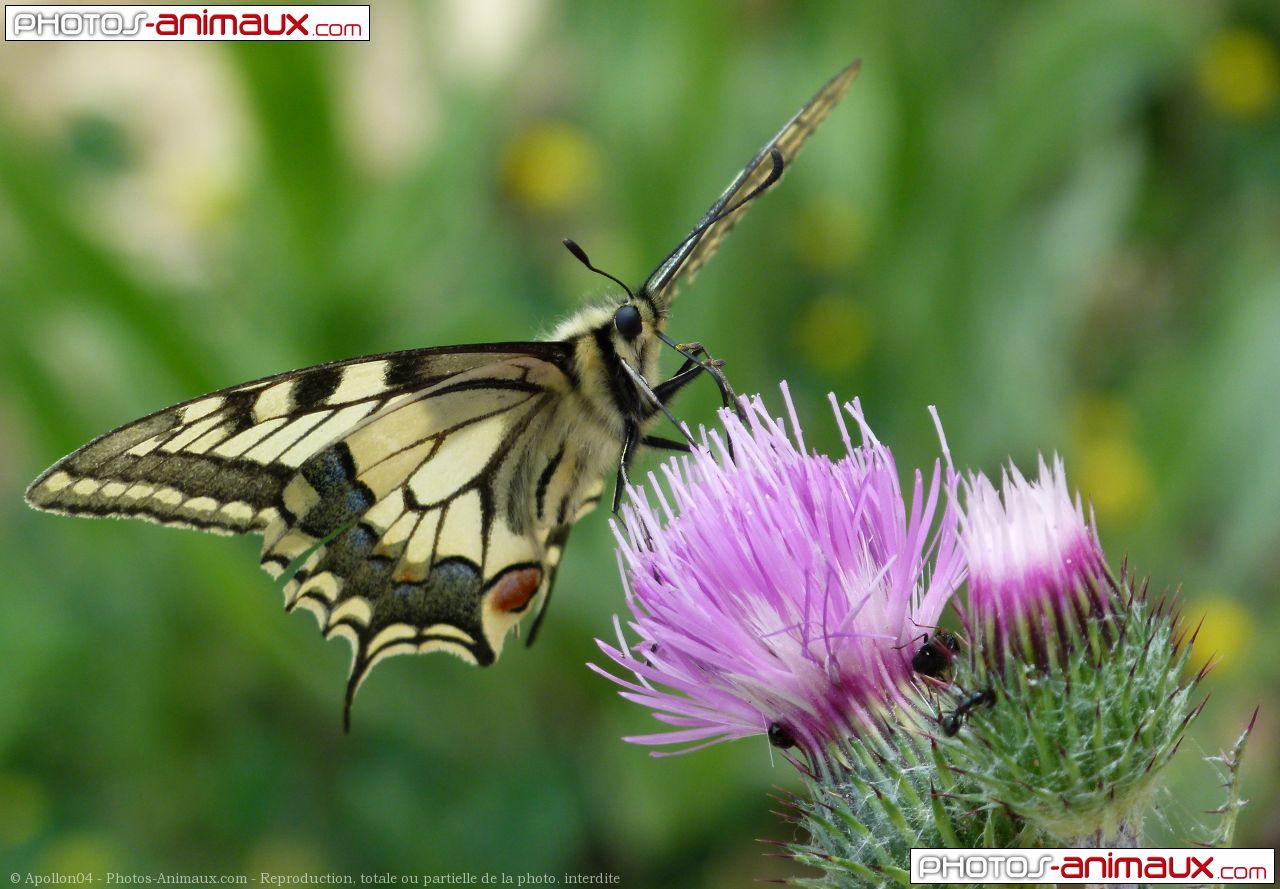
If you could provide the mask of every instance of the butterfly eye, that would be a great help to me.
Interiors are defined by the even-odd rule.
[[[617,330],[626,340],[635,340],[643,331],[642,321],[639,311],[631,304],[622,305],[614,314],[614,323]]]

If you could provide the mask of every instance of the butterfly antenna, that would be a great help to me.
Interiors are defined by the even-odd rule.
[[[675,258],[680,257],[681,266],[693,248],[697,244],[710,227],[720,222],[737,211],[772,187],[782,177],[786,164],[784,157],[776,147],[770,150],[771,168],[765,179],[747,194],[727,207],[709,213],[667,257],[659,267],[660,272]]]
[[[747,194],[729,206],[721,209],[703,220],[697,226],[677,249],[677,253],[690,243],[698,241],[709,228],[734,213],[769,189],[780,179],[785,167],[785,161],[780,151],[775,148],[770,150],[771,168],[765,179]],[[627,284],[617,277],[594,265],[585,251],[579,244],[571,239],[566,238],[561,241],[575,258],[591,271],[607,278],[622,287],[630,299],[635,299],[635,294]]]
[[[635,295],[632,291],[623,281],[611,274],[593,265],[583,248],[574,241],[567,238],[562,241],[565,247],[588,269],[613,281],[623,288],[629,298],[634,299]]]
[[[721,210],[708,220],[699,225],[695,232],[699,234],[712,225],[719,222],[762,194],[770,188],[780,179],[785,167],[785,162],[781,153],[776,147],[769,151],[772,164],[769,173],[764,180],[747,194],[727,208]]]

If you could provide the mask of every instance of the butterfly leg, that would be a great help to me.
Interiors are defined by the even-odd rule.
[[[691,445],[683,441],[676,441],[658,436],[645,436],[640,443],[645,446],[653,449],[678,452],[683,453],[689,453],[692,449]]]
[[[669,403],[681,389],[698,377],[703,371],[702,364],[691,361],[687,361],[673,376],[654,387],[654,393],[664,405]]]
[[[686,373],[692,372],[696,368],[712,376],[720,391],[724,407],[732,408],[741,420],[746,420],[745,412],[738,402],[736,394],[722,371],[723,364],[712,357],[701,343],[677,344],[659,330],[657,334],[659,339],[684,357],[686,361],[679,371],[667,382],[672,383],[678,379],[683,380]],[[676,390],[685,383],[681,382],[675,385]]]
[[[696,362],[698,367],[710,375],[714,379],[722,397],[722,406],[733,409],[740,419],[746,419],[736,394],[723,371],[723,363],[713,357],[702,343],[697,342],[679,344],[677,348],[684,354],[690,356],[690,361],[696,358],[705,359]]]
[[[712,358],[703,344],[696,343],[674,345],[674,348],[687,358],[685,363],[672,377],[655,387],[655,393],[664,403],[674,397],[677,392],[703,372],[710,374],[716,382],[721,394],[723,407],[732,408],[741,421],[746,421],[745,412],[722,370],[722,362]],[[730,459],[734,459],[733,444],[731,440],[727,444]]]
[[[708,356],[706,361],[698,360],[697,356],[706,354],[704,347],[696,343],[689,346],[680,346],[681,354],[686,355],[686,360],[679,370],[668,379],[654,387],[654,393],[664,405],[669,403],[680,390],[697,378],[704,372],[709,373],[715,378],[720,388],[724,407],[729,407],[737,402],[732,389],[724,378],[721,368],[721,364]]]
[[[633,423],[628,423],[626,430],[615,486],[612,508],[612,513],[616,515],[619,511],[623,491],[630,484],[627,471],[636,449],[641,440],[639,427]]]

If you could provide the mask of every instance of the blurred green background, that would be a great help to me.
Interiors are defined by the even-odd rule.
[[[321,642],[309,618],[284,615],[251,540],[227,540],[133,523],[74,521],[28,511],[20,491],[55,458],[124,421],[217,387],[321,361],[414,346],[527,338],[603,289],[558,243],[572,235],[607,269],[638,283],[684,234],[741,164],[825,79],[857,55],[864,73],[778,189],[766,196],[676,306],[673,336],[705,341],[747,393],[791,382],[812,445],[838,447],[824,393],[858,397],[904,469],[937,456],[926,404],[938,405],[957,462],[993,473],[1009,457],[1030,469],[1038,452],[1063,452],[1071,478],[1093,502],[1109,554],[1183,592],[1188,613],[1207,620],[1197,651],[1221,657],[1209,708],[1175,762],[1163,806],[1172,831],[1220,798],[1199,758],[1230,742],[1258,702],[1264,711],[1247,760],[1240,845],[1276,846],[1280,597],[1280,12],[1273,2],[684,3],[456,2],[375,4],[371,42],[352,44],[6,44],[0,56],[0,560],[0,858],[6,870],[617,873],[625,886],[727,887],[797,872],[756,840],[792,838],[767,794],[797,784],[761,738],[662,761],[618,740],[654,724],[584,666],[622,601],[605,514],[592,515],[575,533],[543,640],[481,672],[446,657],[392,659],[363,688],[350,738],[339,731],[347,647]],[[694,423],[712,418],[713,386],[698,384],[678,407]]]

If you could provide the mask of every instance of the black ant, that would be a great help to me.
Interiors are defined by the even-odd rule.
[[[924,676],[945,681],[950,675],[953,662],[961,650],[961,643],[958,635],[948,630],[937,630],[931,635],[927,633],[908,641],[920,641],[921,645],[912,656],[911,664],[913,671]]]
[[[944,734],[949,737],[955,736],[962,726],[965,718],[975,709],[982,706],[993,706],[996,699],[995,691],[988,689],[971,693],[960,700],[951,714],[946,715],[941,722]]]
[[[768,727],[767,733],[770,744],[779,749],[788,749],[796,746],[796,740],[789,730],[780,722],[774,721]]]

